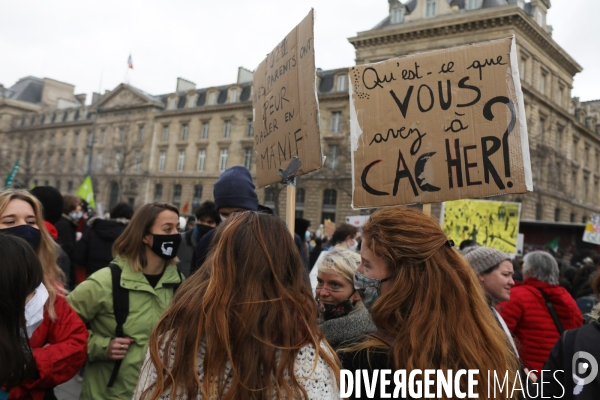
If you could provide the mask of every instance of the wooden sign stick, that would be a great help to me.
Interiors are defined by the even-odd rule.
[[[423,204],[422,209],[422,211],[425,215],[430,216],[431,216],[431,204],[429,203],[425,204]]]
[[[288,184],[287,187],[286,212],[286,222],[293,239],[295,232],[295,217],[296,195],[296,188],[294,185]]]

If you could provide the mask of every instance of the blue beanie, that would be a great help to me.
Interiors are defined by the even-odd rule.
[[[213,189],[214,202],[217,210],[226,207],[230,207],[241,208],[254,211],[258,210],[258,199],[249,169],[242,166],[235,166],[226,170],[215,183]]]

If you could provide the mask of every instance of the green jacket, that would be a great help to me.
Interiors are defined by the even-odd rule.
[[[116,380],[112,388],[107,387],[115,362],[108,359],[108,344],[115,336],[116,323],[113,310],[112,283],[110,268],[104,268],[97,271],[73,290],[66,299],[88,326],[89,334],[87,360],[83,385],[80,399],[131,399],[136,386],[147,348],[150,334],[173,297],[173,288],[167,284],[179,284],[184,278],[178,272],[175,265],[168,266],[155,288],[151,287],[143,273],[133,271],[125,259],[118,257],[113,261],[122,268],[121,285],[129,290],[129,314],[124,326],[125,335],[134,339],[123,360]]]

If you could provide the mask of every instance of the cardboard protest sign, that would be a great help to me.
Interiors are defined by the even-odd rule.
[[[525,112],[517,65],[515,37],[401,57],[374,64],[355,66],[350,69],[351,89],[350,99],[353,176],[353,208],[360,208],[417,203],[429,203],[456,199],[481,197],[507,193],[522,193],[533,190]]]
[[[253,92],[255,152],[258,187],[262,187],[282,180],[278,174],[279,168],[286,169],[294,157],[298,157],[302,164],[296,177],[320,168],[322,164],[319,124],[319,114],[316,89],[316,74],[314,54],[313,9],[306,18],[284,38],[257,68],[254,74]]]
[[[582,241],[595,244],[600,244],[600,215],[596,214],[592,214],[589,221],[587,222]]]
[[[443,203],[440,218],[440,224],[448,238],[453,240],[458,245],[464,240],[469,239],[477,241],[480,245],[494,248],[512,254],[517,254],[519,224],[521,203],[477,200],[458,200]]]
[[[367,222],[370,217],[369,215],[357,215],[353,216],[347,216],[346,219],[346,223],[350,224],[359,228],[360,228]]]

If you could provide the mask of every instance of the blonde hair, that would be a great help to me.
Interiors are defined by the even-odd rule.
[[[131,269],[138,272],[142,271],[147,264],[145,249],[145,245],[143,241],[144,236],[148,235],[159,214],[165,211],[173,211],[179,218],[179,210],[175,207],[166,203],[155,202],[146,204],[136,211],[122,234],[115,241],[112,248],[113,257],[121,256],[127,260]],[[168,261],[166,265],[174,265],[179,261],[176,256],[173,260]]]
[[[328,252],[318,265],[318,271],[324,273],[329,273],[333,272],[342,276],[350,282],[353,283],[354,274],[360,264],[361,260],[360,256],[355,252],[345,249],[335,249]]]
[[[36,254],[39,259],[43,269],[43,282],[49,294],[49,300],[45,303],[45,308],[51,320],[56,322],[57,316],[54,305],[57,296],[64,296],[66,292],[64,288],[65,279],[64,274],[56,262],[59,253],[58,246],[46,229],[43,218],[42,204],[35,197],[25,190],[11,190],[0,192],[0,216],[4,212],[8,205],[13,200],[21,200],[30,204],[34,212],[36,220],[41,236],[40,241],[36,249],[34,249]]]

